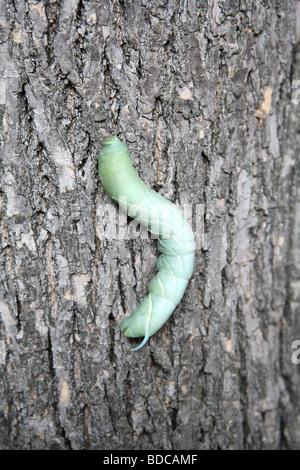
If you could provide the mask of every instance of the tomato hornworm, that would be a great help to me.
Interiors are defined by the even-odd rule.
[[[104,188],[114,201],[118,203],[122,210],[137,220],[158,238],[158,250],[160,254],[157,263],[158,274],[148,284],[148,295],[144,298],[139,306],[130,316],[125,318],[121,324],[121,329],[126,337],[145,337],[142,342],[135,350],[139,349],[146,343],[150,336],[157,332],[167,320],[181,300],[193,272],[195,252],[195,241],[192,229],[177,206],[154,191],[148,188],[139,177],[132,164],[127,147],[118,137],[112,136],[105,140],[101,151],[98,157],[100,179]]]

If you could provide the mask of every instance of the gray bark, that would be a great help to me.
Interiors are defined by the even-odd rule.
[[[299,365],[292,363],[293,342],[300,339],[299,305],[300,239],[299,143],[300,91],[299,2],[291,0],[173,0],[90,1],[82,0],[54,0],[48,1],[2,0],[0,21],[1,127],[0,215],[1,219],[0,290],[0,448],[5,449],[281,449],[300,448]],[[111,202],[98,181],[96,157],[105,138],[115,133],[128,144],[135,166],[145,183],[178,204],[204,208],[204,238],[197,251],[194,274],[183,300],[167,323],[138,353],[129,351],[139,341],[125,339],[120,330],[120,321],[136,307],[146,293],[147,284],[155,272],[157,251],[155,239],[108,240],[104,205]]]

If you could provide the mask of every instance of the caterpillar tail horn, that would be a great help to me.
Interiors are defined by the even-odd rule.
[[[147,333],[144,338],[142,342],[138,347],[131,349],[131,351],[136,351],[143,347],[146,343],[148,340],[150,336],[148,333]]]

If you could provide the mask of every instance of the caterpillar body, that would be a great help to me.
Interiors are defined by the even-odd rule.
[[[148,188],[139,177],[132,164],[127,147],[118,137],[112,136],[105,140],[101,151],[98,157],[99,174],[103,187],[115,202],[131,217],[136,219],[158,238],[158,250],[160,254],[157,263],[158,274],[148,284],[148,294],[133,313],[122,321],[121,329],[127,338],[144,337],[142,342],[135,350],[139,349],[146,343],[150,336],[156,333],[167,320],[181,300],[193,272],[195,252],[195,241],[192,229],[177,206],[154,191]]]

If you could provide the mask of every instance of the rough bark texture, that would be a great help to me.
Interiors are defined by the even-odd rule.
[[[292,363],[292,341],[300,339],[299,303],[300,269],[299,238],[300,230],[299,157],[299,102],[295,83],[300,79],[299,2],[288,0],[119,0],[109,1],[63,0],[38,1],[10,0],[1,2],[0,27],[1,89],[1,139],[0,370],[0,440],[2,449],[268,449],[300,448],[300,366]],[[156,241],[139,239],[106,240],[104,204],[111,202],[98,181],[96,156],[105,137],[115,133],[127,143],[140,177],[150,186],[177,203],[204,207],[205,243],[197,250],[195,271],[184,298],[166,325],[136,354],[129,349],[138,342],[124,338],[119,327],[122,318],[138,305],[155,270]]]

